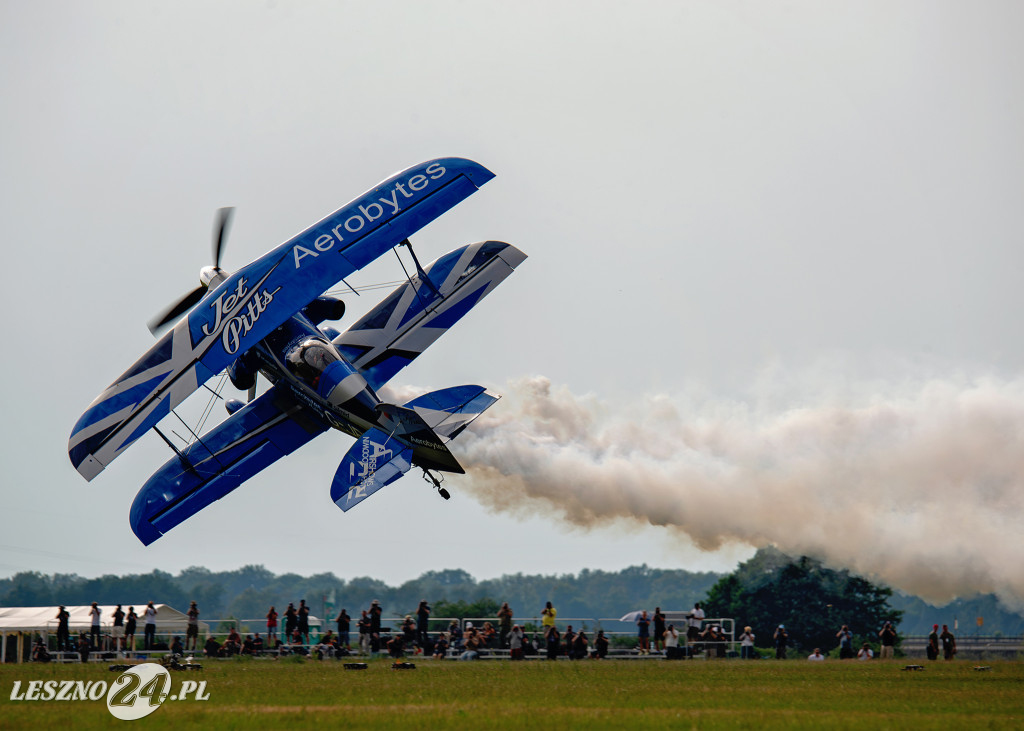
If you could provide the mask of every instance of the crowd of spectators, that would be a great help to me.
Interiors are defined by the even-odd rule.
[[[266,639],[258,632],[243,636],[233,627],[222,642],[210,635],[200,650],[208,657],[309,655],[319,659],[386,653],[397,660],[410,654],[439,659],[475,660],[495,651],[506,652],[513,662],[529,656],[543,656],[550,660],[602,659],[608,657],[612,643],[602,629],[590,637],[583,627],[575,631],[570,623],[560,630],[557,610],[549,600],[540,612],[540,627],[515,623],[513,610],[505,601],[497,612],[494,623],[452,620],[444,630],[431,632],[431,607],[426,600],[420,601],[414,614],[407,614],[392,627],[382,626],[383,608],[379,600],[373,600],[354,623],[344,607],[334,619],[338,630],[328,629],[320,638],[311,643],[309,608],[303,598],[296,606],[290,602],[281,616],[272,605],[266,615]],[[699,602],[676,627],[657,606],[652,615],[645,610],[637,614],[635,647],[628,648],[618,639],[619,650],[644,655],[659,654],[668,659],[683,659],[699,655],[707,659],[734,656],[737,643],[741,660],[757,658],[756,636],[751,626],[745,626],[737,639],[726,634],[719,620],[707,620]],[[140,617],[131,606],[126,613],[119,604],[114,612],[109,646],[103,647],[100,631],[100,611],[95,601],[90,609],[91,629],[72,641],[68,625],[69,614],[62,605],[57,615],[57,651],[78,653],[84,662],[90,653],[112,649],[120,653],[137,651],[135,634],[140,618],[145,626],[142,651],[165,650],[176,656],[198,651],[198,606],[194,600],[189,605],[184,643],[176,635],[168,645],[155,642],[157,608],[151,600]],[[854,633],[844,623],[834,635],[839,659],[871,660],[876,656],[871,642],[863,642],[859,650],[854,650]],[[941,656],[950,661],[956,654],[956,639],[947,626],[935,625],[928,638],[927,657],[932,660]],[[880,659],[893,659],[899,638],[891,622],[885,622],[876,635]],[[787,626],[778,624],[771,636],[775,659],[786,659],[792,642]],[[40,639],[32,647],[32,659],[43,663],[50,659],[50,651]],[[816,647],[808,660],[821,661],[829,656]],[[284,626],[278,631],[279,616]]]

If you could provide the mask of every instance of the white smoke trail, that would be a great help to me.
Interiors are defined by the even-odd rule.
[[[621,410],[592,397],[580,398],[540,377],[512,383],[507,398],[480,418],[459,440],[459,454],[472,479],[474,496],[493,511],[535,513],[539,504],[577,527],[636,521],[681,531],[702,548],[713,549],[733,540],[756,546],[771,544],[792,555],[808,555],[940,603],[977,592],[994,592],[1013,608],[1024,607],[1024,382],[977,382],[967,385],[933,381],[912,389],[911,395],[869,398],[859,405],[793,409],[763,413],[744,405],[720,404],[701,413],[681,412],[669,397],[653,397]]]

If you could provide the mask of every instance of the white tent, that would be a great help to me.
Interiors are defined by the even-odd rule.
[[[45,635],[57,632],[59,605],[45,607],[0,607],[0,662],[6,661],[7,635],[18,635],[18,648],[22,648],[23,638],[35,633]],[[187,615],[165,604],[153,603],[157,611],[156,634],[184,634],[187,628]],[[90,631],[92,624],[90,611],[91,605],[77,606],[64,606],[69,615],[69,629],[71,633]],[[102,633],[108,634],[113,626],[113,616],[117,605],[97,605],[101,613],[100,624]],[[137,634],[141,636],[144,629],[144,611],[148,602],[121,604],[122,610],[127,614],[129,607],[134,607],[139,616]],[[205,634],[209,632],[209,624],[200,621],[199,630]],[[19,650],[18,654],[19,660],[23,653]]]

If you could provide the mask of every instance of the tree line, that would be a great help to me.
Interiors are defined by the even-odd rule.
[[[76,575],[24,572],[0,580],[0,606],[86,605],[94,601],[104,604],[156,601],[184,610],[195,599],[205,618],[262,618],[272,604],[280,611],[290,603],[304,598],[318,617],[330,606],[335,613],[345,607],[355,617],[375,599],[380,601],[386,616],[412,614],[422,598],[432,603],[435,616],[490,616],[506,600],[519,618],[537,616],[547,600],[554,601],[560,617],[615,618],[637,609],[685,610],[702,601],[709,616],[732,616],[740,626],[753,625],[763,647],[775,626],[782,622],[805,638],[833,636],[844,622],[859,634],[887,619],[897,619],[900,634],[926,635],[934,622],[951,624],[958,617],[963,632],[976,630],[976,617],[984,617],[984,633],[1024,634],[1024,617],[1002,606],[991,594],[960,600],[938,609],[916,597],[893,592],[847,572],[830,570],[808,557],[791,558],[771,548],[761,550],[730,574],[635,566],[618,571],[584,570],[576,574],[549,575],[516,573],[479,581],[461,569],[429,571],[396,587],[369,576],[341,579],[331,572],[304,577],[295,573],[275,574],[259,564],[218,572],[193,566],[175,575],[157,570],[147,574],[107,575],[87,579]]]

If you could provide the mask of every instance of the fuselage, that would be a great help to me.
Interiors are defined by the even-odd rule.
[[[379,423],[381,401],[359,371],[341,355],[325,334],[304,315],[298,313],[276,329],[252,350],[259,372],[279,389],[283,387],[301,405],[310,411],[329,426],[356,437]]]

